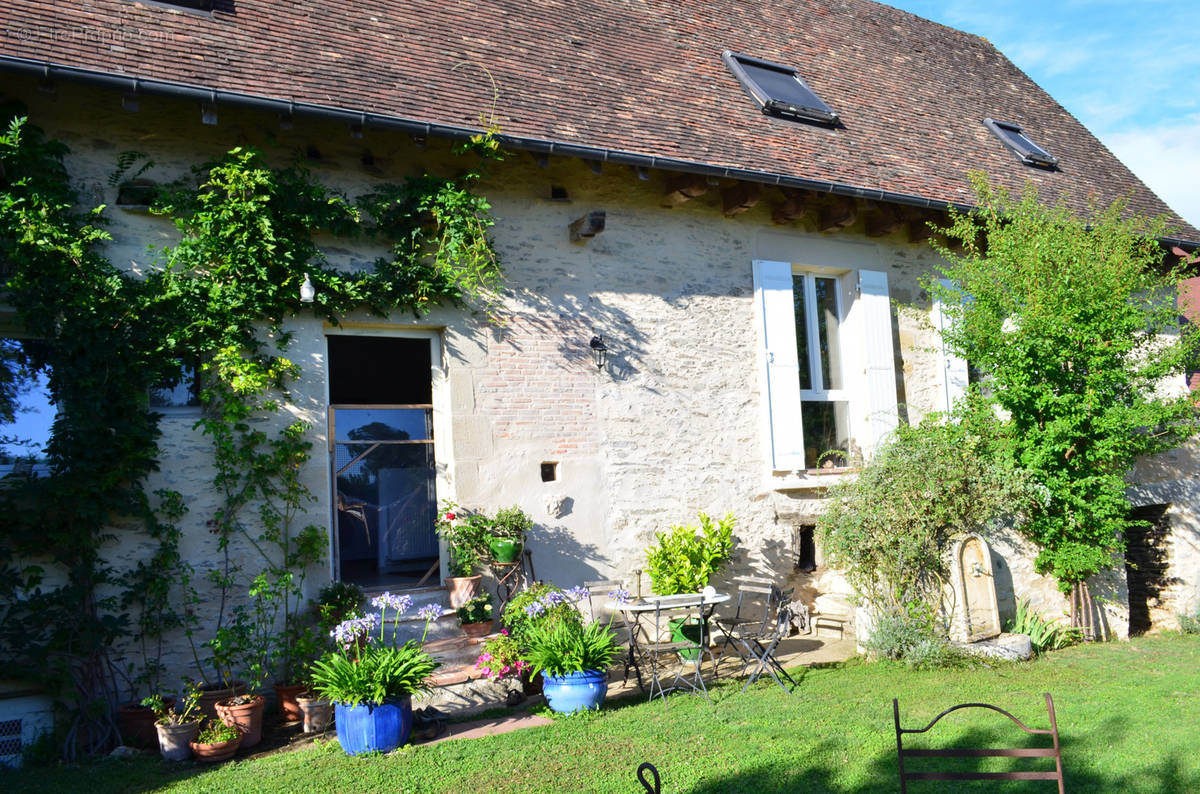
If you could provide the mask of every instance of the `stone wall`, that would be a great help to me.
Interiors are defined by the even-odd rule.
[[[734,218],[723,217],[719,187],[672,210],[660,206],[666,175],[655,173],[643,181],[629,168],[606,165],[600,175],[575,159],[555,158],[542,168],[527,154],[513,153],[482,184],[498,220],[493,235],[508,276],[496,325],[467,308],[442,307],[421,318],[353,316],[337,329],[305,316],[288,325],[295,339],[287,354],[303,369],[281,421],[299,418],[311,423],[314,454],[303,478],[317,499],[305,519],[329,527],[333,515],[327,447],[326,334],[421,334],[437,340],[433,385],[439,497],[490,510],[519,503],[538,523],[530,541],[537,575],[563,585],[616,576],[634,584],[655,531],[695,519],[698,511],[737,514],[738,560],[717,585],[749,572],[789,579],[823,611],[851,613],[850,591],[842,577],[822,564],[814,575],[794,573],[793,529],[821,513],[823,489],[842,475],[771,472],[765,434],[751,263],[756,258],[830,262],[887,272],[892,301],[898,401],[911,422],[940,406],[929,300],[918,281],[938,261],[932,249],[897,235],[869,240],[858,225],[843,233],[821,236],[801,223],[781,227],[771,224],[772,191],[752,210]],[[67,164],[88,202],[114,201],[108,178],[122,150],[144,150],[156,163],[147,176],[166,182],[235,145],[257,145],[280,163],[305,152],[316,175],[352,196],[404,175],[455,168],[446,143],[415,144],[406,136],[370,131],[359,141],[340,125],[303,121],[284,131],[272,116],[223,108],[217,127],[203,126],[195,107],[148,97],[137,114],[122,111],[119,98],[62,85],[53,96],[37,92],[32,83],[13,84],[37,122],[72,148]],[[216,506],[208,442],[192,427],[196,413],[178,409],[163,421],[163,468],[150,485],[184,491],[190,510],[184,521],[184,553],[201,571],[220,562],[205,522]],[[1032,571],[1032,550],[1017,538],[991,537],[1002,617],[1010,615],[1015,595],[1025,595],[1050,614],[1066,606],[1051,582]],[[111,208],[109,259],[139,272],[155,265],[152,247],[171,243],[176,235],[170,223],[143,213]],[[1179,531],[1172,547],[1180,581],[1164,611],[1195,597],[1199,557],[1195,494],[1179,485]],[[348,269],[365,266],[379,251],[359,241],[329,240],[329,260]],[[590,211],[606,212],[606,229],[586,243],[569,242],[568,223]],[[1120,637],[1122,575],[1116,573],[1104,589],[1112,632]],[[132,565],[145,548],[133,533],[111,553],[118,565]],[[608,368],[599,371],[590,361],[588,341],[601,333],[612,350]],[[329,561],[309,573],[310,595],[332,575]],[[182,668],[189,651],[177,642],[170,662]],[[557,463],[557,479],[542,481],[542,463]],[[232,551],[253,565],[253,552],[240,541]]]

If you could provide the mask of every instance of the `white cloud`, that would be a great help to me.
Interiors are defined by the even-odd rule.
[[[1173,209],[1194,226],[1200,228],[1200,115],[1174,124],[1107,134],[1102,137],[1108,147]]]

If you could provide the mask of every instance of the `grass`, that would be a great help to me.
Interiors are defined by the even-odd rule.
[[[898,792],[891,698],[899,697],[903,724],[920,727],[948,705],[979,700],[1003,706],[1032,727],[1047,727],[1042,692],[1054,695],[1062,743],[1067,790],[1094,792],[1200,792],[1200,754],[1195,752],[1200,698],[1200,635],[1171,635],[1103,645],[1085,645],[1054,652],[1032,662],[971,670],[915,671],[898,664],[853,662],[802,671],[799,688],[789,696],[768,680],[743,694],[733,685],[716,686],[711,705],[699,697],[680,695],[646,704],[639,700],[610,701],[600,713],[557,719],[553,725],[497,736],[406,748],[388,756],[349,758],[336,743],[208,769],[190,763],[172,764],[154,759],[110,760],[0,774],[0,790],[38,792],[293,792],[629,792],[639,790],[634,771],[642,761],[652,761],[662,773],[663,791],[714,794],[718,792]],[[937,741],[944,744],[1014,746],[1021,735],[999,715],[958,712],[937,725]],[[955,784],[954,791],[1049,792],[1054,783]],[[912,782],[911,793],[947,791],[939,782]]]

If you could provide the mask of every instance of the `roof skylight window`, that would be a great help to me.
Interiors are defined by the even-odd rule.
[[[808,85],[800,76],[795,68],[732,52],[727,50],[721,55],[724,63],[743,86],[760,105],[764,114],[792,120],[834,125],[838,123],[839,117]]]
[[[1030,139],[1022,130],[1020,126],[1012,123],[997,121],[990,118],[984,118],[984,125],[998,138],[1024,163],[1047,168],[1053,168],[1057,166],[1059,160]]]

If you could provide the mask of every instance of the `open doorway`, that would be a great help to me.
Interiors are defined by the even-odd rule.
[[[1129,601],[1129,632],[1131,636],[1143,634],[1154,628],[1153,611],[1161,606],[1161,597],[1171,583],[1169,575],[1169,546],[1171,527],[1167,503],[1134,508],[1130,518],[1139,523],[1129,525],[1126,530],[1125,563]]]
[[[432,340],[428,338],[382,337],[348,335],[328,337],[329,361],[331,463],[335,511],[335,576],[366,588],[415,586],[438,582],[439,549],[434,526],[437,506],[432,407]]]

